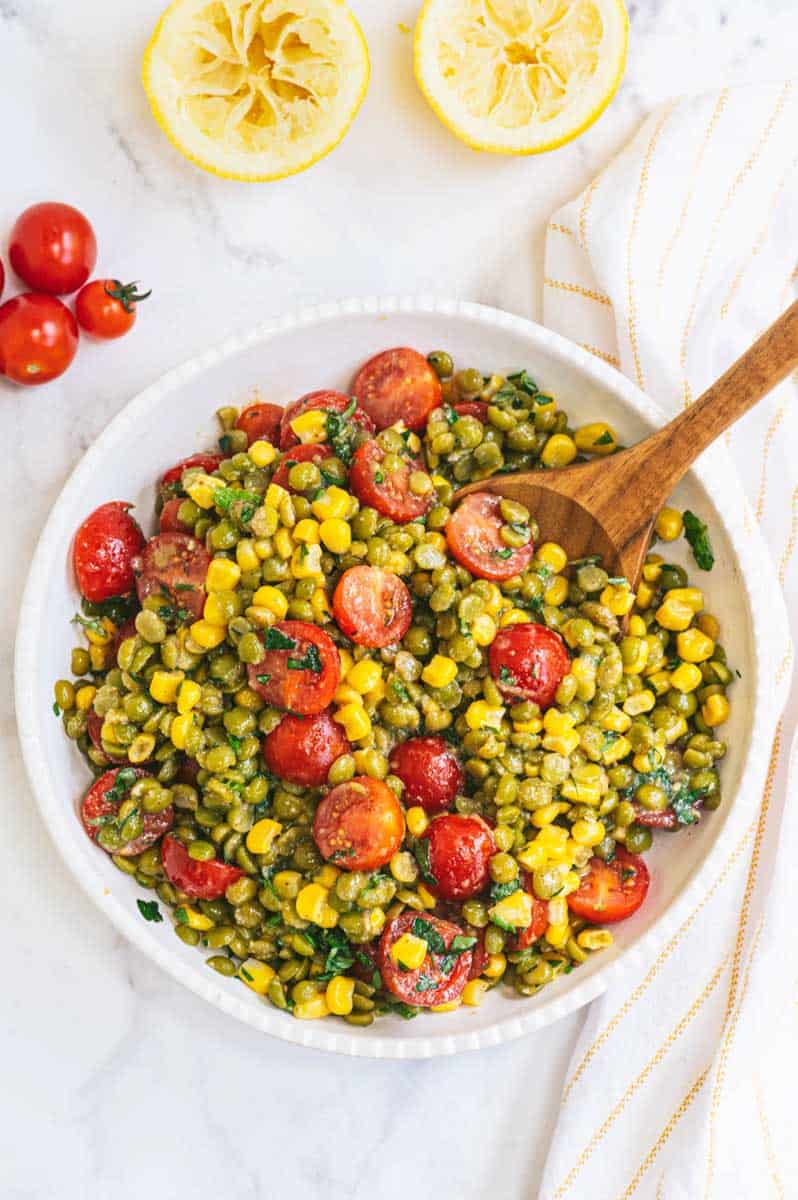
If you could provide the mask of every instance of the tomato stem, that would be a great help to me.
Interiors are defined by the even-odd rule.
[[[111,288],[106,286],[104,290],[108,296],[119,301],[127,313],[133,313],[135,304],[151,297],[152,289],[142,293],[136,292],[140,282],[136,281],[124,285],[119,280],[114,280]]]

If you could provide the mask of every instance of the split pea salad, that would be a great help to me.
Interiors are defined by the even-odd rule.
[[[79,807],[85,833],[152,897],[136,901],[144,920],[163,922],[163,904],[180,941],[206,951],[208,965],[299,1020],[331,1016],[360,1027],[389,1011],[405,1017],[477,1005],[501,982],[527,997],[612,943],[611,927],[645,902],[651,876],[643,857],[656,834],[692,825],[722,800],[717,765],[727,751],[717,732],[729,716],[730,668],[702,590],[661,553],[649,553],[637,591],[592,558],[570,561],[563,544],[540,540],[534,513],[484,490],[455,503],[457,486],[516,469],[549,469],[616,452],[617,433],[603,420],[577,427],[525,370],[503,377],[455,367],[449,354],[399,348],[382,352],[361,367],[348,394],[315,390],[284,408],[268,403],[219,410],[219,451],[197,452],[161,474],[157,487],[158,534],[146,539],[124,501],[103,504],[78,529],[72,554],[83,607],[75,620],[89,643],[72,650],[72,679],[56,682],[54,708],[95,776]],[[655,526],[660,544],[687,536],[699,569],[710,570],[714,556],[705,525],[694,515],[665,508]]]

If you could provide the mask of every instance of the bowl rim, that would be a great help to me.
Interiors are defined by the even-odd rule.
[[[740,781],[723,827],[724,837],[715,840],[681,892],[638,940],[581,981],[574,975],[567,990],[523,1014],[511,1013],[472,1033],[431,1033],[425,1037],[375,1036],[370,1029],[348,1035],[329,1030],[327,1022],[298,1022],[265,1004],[256,1007],[244,1003],[211,977],[186,976],[176,955],[148,935],[148,929],[97,876],[86,873],[68,852],[69,839],[60,836],[72,814],[36,768],[46,755],[39,731],[33,676],[37,654],[37,630],[42,619],[52,565],[63,551],[58,518],[105,455],[107,447],[189,379],[251,347],[291,332],[350,317],[431,314],[474,322],[524,336],[532,349],[545,350],[613,394],[646,422],[658,424],[665,418],[662,409],[623,374],[568,339],[527,318],[476,303],[424,295],[355,298],[309,307],[259,324],[204,351],[167,372],[129,401],[105,428],[75,466],[50,511],[36,545],[22,599],[16,639],[14,667],[17,729],[28,778],[43,820],[66,867],[87,896],[128,940],[177,981],[222,1011],[267,1034],[295,1044],[358,1057],[408,1059],[447,1055],[506,1043],[568,1015],[597,997],[622,973],[647,964],[709,892],[731,851],[756,815],[774,728],[786,694],[786,685],[778,687],[776,649],[788,640],[786,611],[765,544],[740,489],[723,511],[721,520],[741,569],[740,581],[748,606],[755,652],[754,717]],[[689,473],[705,488],[720,512],[719,498],[729,495],[729,461],[724,451],[713,447]]]

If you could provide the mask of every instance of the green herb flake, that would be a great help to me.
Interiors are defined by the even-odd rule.
[[[672,798],[671,807],[680,825],[691,825],[699,822],[699,814],[695,806],[696,802],[702,798],[705,794],[702,790],[682,789]]]
[[[185,907],[181,906],[175,909],[175,917],[177,924],[182,925],[188,924],[188,916]]]
[[[422,974],[419,978],[415,986],[415,992],[422,993],[434,990],[439,986],[438,981],[428,976]]]
[[[501,549],[496,549],[493,551],[493,555],[498,558],[505,560],[509,559],[512,556],[513,552],[512,548],[508,547]]]
[[[287,661],[287,668],[293,670],[305,670],[310,671],[315,674],[321,674],[323,670],[323,665],[318,647],[313,643],[309,643],[305,655],[300,658],[295,658],[289,657]]]
[[[271,674],[256,674],[256,681],[262,685],[268,684],[272,677]]]
[[[688,509],[683,515],[685,537],[691,547],[694,559],[699,568],[709,572],[714,566],[715,558],[709,537],[707,525]]]
[[[58,717],[61,715],[61,711],[60,707],[57,702],[53,701],[52,710],[55,716]]]
[[[292,638],[279,631],[276,627],[272,626],[267,629],[264,636],[264,645],[266,650],[291,650],[296,649],[296,641]]]
[[[439,882],[432,872],[430,861],[430,847],[428,839],[422,839],[417,842],[415,849],[415,857],[420,870],[423,881],[434,886]]]
[[[501,665],[499,672],[499,682],[511,687],[516,686],[517,682],[516,678],[506,665]]]
[[[241,965],[239,969],[239,973],[240,977],[246,981],[251,983],[253,981],[253,977],[251,973],[242,965]]]
[[[614,439],[611,433],[607,429],[601,436],[594,440],[593,445],[596,446],[612,445],[614,443]]]
[[[447,953],[447,948],[444,939],[430,922],[420,917],[416,917],[413,921],[411,927],[411,932],[417,937],[425,941],[431,953],[441,955]]]
[[[490,896],[493,901],[496,902],[518,891],[519,887],[518,879],[503,883],[494,883],[491,888]]]
[[[138,898],[136,902],[139,911],[144,920],[148,922],[161,923],[164,919],[157,901],[144,901]]]

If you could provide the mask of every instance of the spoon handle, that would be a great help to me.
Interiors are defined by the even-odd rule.
[[[798,300],[699,398],[657,433],[632,449],[638,470],[644,467],[651,481],[664,499],[670,493],[698,456],[728,428],[798,367]]]

